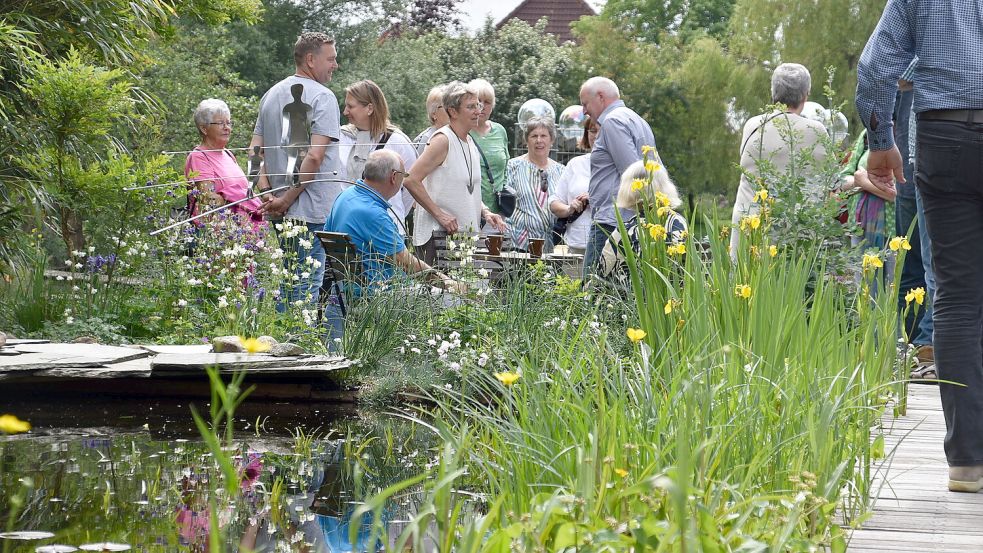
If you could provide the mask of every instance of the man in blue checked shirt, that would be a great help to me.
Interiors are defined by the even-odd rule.
[[[915,56],[919,61],[913,77],[915,90],[914,105],[918,124],[915,181],[922,199],[937,279],[934,319],[935,358],[939,379],[965,385],[940,384],[940,390],[947,427],[945,449],[949,466],[949,490],[976,493],[983,487],[983,246],[983,126],[983,8],[983,0],[888,0],[885,10],[860,59],[858,71],[857,109],[869,132],[868,175],[876,186],[889,188],[895,179],[904,183],[903,162],[893,136],[891,119],[897,80]]]

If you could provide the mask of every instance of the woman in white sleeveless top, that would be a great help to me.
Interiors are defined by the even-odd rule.
[[[461,82],[451,82],[445,89],[443,104],[451,122],[436,132],[402,184],[422,209],[415,210],[413,240],[414,246],[425,246],[432,238],[432,233],[438,229],[450,233],[478,234],[482,218],[500,232],[506,231],[505,221],[499,215],[492,213],[481,201],[480,155],[468,133],[477,126],[480,107],[476,93]]]

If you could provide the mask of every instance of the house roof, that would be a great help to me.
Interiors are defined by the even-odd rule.
[[[514,18],[522,20],[534,26],[543,16],[547,18],[547,32],[556,36],[559,42],[573,41],[575,38],[569,25],[583,16],[592,16],[597,14],[592,7],[583,0],[525,0],[498,23],[495,28],[500,29],[505,23]]]

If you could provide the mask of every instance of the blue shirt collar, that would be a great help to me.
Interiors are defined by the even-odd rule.
[[[358,193],[359,193],[370,198],[382,206],[388,208],[389,203],[373,188],[367,184],[361,178],[356,180],[357,185],[356,188]]]
[[[599,115],[597,123],[602,125],[604,121],[610,113],[612,111],[617,108],[625,106],[625,103],[619,99],[611,104]]]

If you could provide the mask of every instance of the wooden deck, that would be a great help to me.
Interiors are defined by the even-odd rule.
[[[888,415],[884,422],[889,432],[886,438],[886,452],[895,451],[877,469],[877,479],[872,492],[876,498],[872,515],[859,530],[853,532],[848,550],[855,553],[880,552],[930,552],[934,553],[983,552],[983,492],[977,494],[955,493],[947,491],[948,472],[943,447],[946,429],[937,386],[912,384],[909,390],[909,404],[907,416],[896,419]]]
[[[216,367],[223,376],[238,371],[246,374],[246,385],[255,385],[252,399],[294,400],[318,402],[350,402],[355,399],[351,391],[337,388],[331,373],[351,368],[352,362],[340,356],[305,355],[284,357],[276,357],[266,354],[210,353],[211,346],[110,346],[95,344],[61,344],[38,340],[13,340],[0,349],[0,398],[64,396],[210,398],[210,386],[204,367]]]

